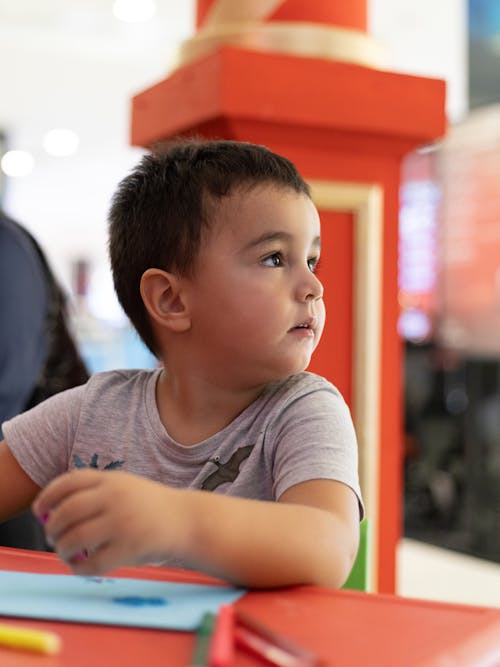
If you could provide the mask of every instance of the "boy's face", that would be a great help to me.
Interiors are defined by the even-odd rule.
[[[192,315],[191,335],[198,354],[198,361],[224,382],[230,381],[236,386],[251,386],[287,377],[306,368],[322,334],[325,318],[322,286],[315,274],[320,252],[320,223],[317,211],[311,200],[305,195],[271,186],[260,186],[250,190],[238,190],[217,204],[214,221],[200,248],[194,278],[188,279],[187,291]]]

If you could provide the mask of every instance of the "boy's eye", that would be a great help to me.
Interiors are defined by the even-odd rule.
[[[282,266],[283,264],[283,259],[281,253],[277,252],[270,255],[263,259],[263,264],[267,266],[278,267]]]
[[[311,272],[315,273],[318,271],[319,263],[319,257],[314,257],[307,260],[308,267]]]

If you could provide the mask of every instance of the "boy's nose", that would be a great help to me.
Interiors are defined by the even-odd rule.
[[[298,292],[299,298],[301,301],[305,301],[321,299],[323,296],[324,289],[322,284],[316,275],[310,271],[299,287]]]

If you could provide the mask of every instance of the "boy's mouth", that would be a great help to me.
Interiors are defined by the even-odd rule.
[[[290,329],[289,332],[296,331],[305,330],[305,331],[309,330],[313,333],[316,325],[315,321],[312,317],[311,319],[299,323]]]

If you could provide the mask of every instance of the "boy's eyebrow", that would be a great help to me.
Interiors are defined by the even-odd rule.
[[[259,245],[275,241],[289,242],[292,238],[293,235],[287,232],[275,231],[276,232],[271,231],[269,232],[265,232],[256,238],[251,241],[245,246],[245,250],[250,249]],[[313,239],[312,245],[319,248],[321,244],[320,236],[318,236]]]

